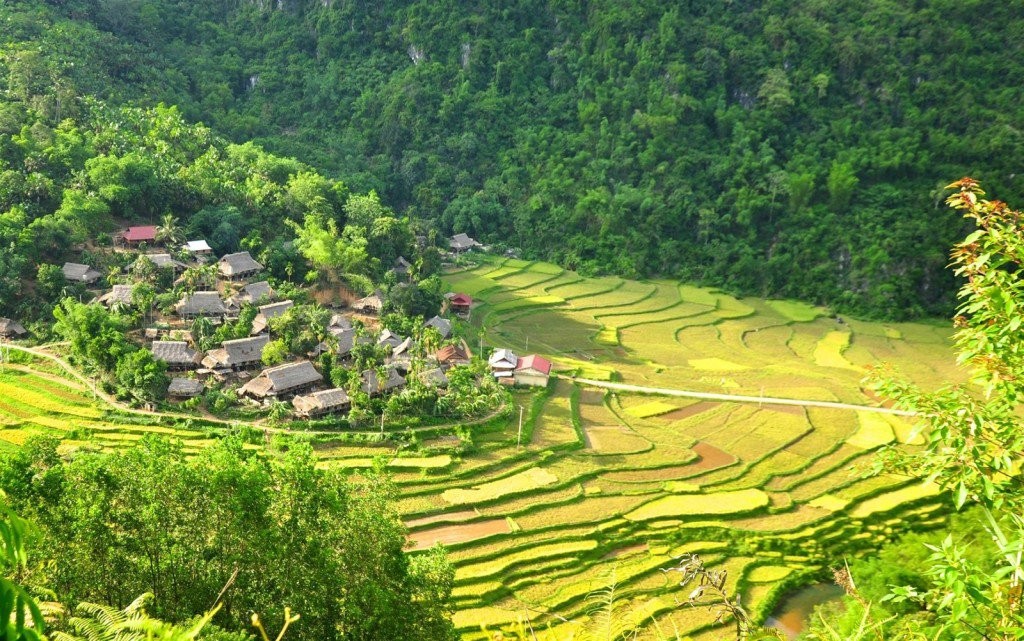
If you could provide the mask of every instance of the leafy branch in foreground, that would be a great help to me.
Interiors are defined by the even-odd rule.
[[[1021,277],[1024,255],[1023,214],[998,201],[982,199],[984,193],[974,179],[966,178],[947,186],[955,191],[946,202],[976,224],[977,229],[952,249],[953,271],[967,281],[959,291],[960,303],[955,319],[958,360],[971,370],[971,382],[929,393],[883,369],[874,376],[874,388],[902,408],[917,411],[921,421],[918,428],[928,439],[923,451],[889,450],[879,468],[935,482],[953,494],[955,507],[979,506],[992,545],[989,557],[977,561],[964,543],[949,535],[939,545],[929,545],[931,569],[926,573],[930,585],[896,587],[888,599],[895,603],[914,601],[933,614],[933,626],[927,632],[917,629],[900,632],[898,638],[980,639],[1006,641],[1024,637],[1024,611],[1020,592],[1024,575],[1024,489],[1020,481],[1019,463],[1024,449],[1024,432],[1021,428],[1021,395],[1024,390],[1024,283]]]
[[[12,573],[16,574],[24,568],[27,560],[24,542],[28,524],[9,509],[4,503],[0,501],[0,573],[0,639],[15,641],[40,641],[44,626],[43,616],[35,602],[25,589],[6,577]]]

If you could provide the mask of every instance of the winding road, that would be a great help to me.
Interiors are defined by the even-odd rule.
[[[902,416],[917,416],[918,412],[883,407],[851,404],[847,403],[757,396],[726,394],[641,386],[573,377],[565,377],[569,380],[584,385],[607,389],[665,396],[682,397],[716,401],[811,407],[817,407],[881,413]]]

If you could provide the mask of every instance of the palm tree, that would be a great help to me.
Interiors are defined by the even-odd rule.
[[[183,235],[183,231],[178,224],[178,219],[171,213],[162,215],[161,222],[156,231],[156,240],[167,244],[176,245],[182,242]]]

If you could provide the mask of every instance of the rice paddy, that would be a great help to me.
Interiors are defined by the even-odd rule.
[[[750,612],[762,613],[778,595],[772,584],[819,573],[844,555],[866,554],[907,529],[938,526],[946,500],[931,487],[888,476],[866,477],[874,452],[890,443],[912,448],[923,441],[910,422],[896,417],[841,409],[697,400],[590,389],[564,377],[545,391],[515,391],[514,403],[525,410],[520,434],[517,410],[505,424],[452,429],[447,441],[436,436],[397,455],[393,444],[380,448],[321,437],[315,446],[323,467],[355,470],[382,461],[391,468],[400,493],[398,508],[410,531],[410,553],[444,544],[455,566],[455,623],[466,641],[493,639],[495,633],[528,619],[535,628],[588,625],[588,595],[613,581],[629,613],[693,639],[719,639],[710,612],[675,606],[678,586],[662,572],[683,552],[699,552],[710,567],[726,569]],[[487,258],[480,265],[445,275],[447,287],[476,298],[472,318],[488,345],[548,356],[561,374],[649,387],[877,405],[861,382],[867,367],[889,359],[927,389],[961,377],[951,354],[948,329],[936,324],[884,324],[829,317],[826,310],[796,302],[738,299],[718,291],[662,281],[636,282],[613,278],[585,278],[548,264]],[[180,438],[190,453],[206,446],[221,427],[203,421],[129,415],[98,405],[80,385],[47,371],[0,370],[0,450],[19,447],[33,433],[62,438],[64,451],[79,447],[117,448],[152,433]]]

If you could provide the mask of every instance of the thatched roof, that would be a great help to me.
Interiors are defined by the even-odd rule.
[[[66,279],[77,282],[92,283],[103,275],[98,271],[87,265],[67,262],[62,266],[62,271]]]
[[[425,322],[423,327],[432,327],[438,331],[443,339],[447,339],[451,335],[452,327],[452,322],[448,319],[436,315]]]
[[[7,337],[15,337],[27,334],[27,332],[23,326],[17,321],[7,318],[0,318],[0,336]]]
[[[189,347],[187,343],[183,341],[154,341],[151,347],[151,351],[155,359],[165,362],[169,365],[198,365],[201,359],[199,353]]]
[[[280,302],[264,305],[259,307],[257,316],[253,319],[251,334],[255,335],[261,333],[267,328],[270,319],[278,317],[282,315],[295,304],[290,300]]]
[[[203,362],[205,366],[210,368],[239,367],[262,361],[262,350],[269,341],[269,337],[264,335],[254,337],[224,341],[220,349],[210,350]]]
[[[218,268],[220,273],[227,277],[231,277],[242,274],[260,271],[264,268],[260,263],[253,259],[250,254],[246,251],[226,255],[219,259]]]
[[[342,329],[331,328],[332,335],[336,338],[337,344],[336,355],[343,356],[350,354],[356,344],[369,344],[374,341],[371,337],[364,335],[357,335],[355,328]]]
[[[384,380],[382,385],[378,378],[376,370],[372,369],[363,371],[361,375],[362,384],[361,389],[371,396],[405,386],[405,379],[398,373],[396,369],[389,367],[387,371],[388,378]]]
[[[179,315],[190,315],[194,316],[209,315],[220,315],[225,313],[227,309],[218,292],[214,291],[199,291],[189,295],[185,295],[175,307],[176,310]]]
[[[394,348],[401,344],[405,339],[388,329],[384,329],[379,336],[377,342],[378,344],[387,345],[392,348]]]
[[[287,364],[265,369],[260,375],[250,381],[240,389],[241,393],[260,398],[267,396],[278,395],[322,381],[322,377],[308,360]]]
[[[411,337],[410,337],[405,339],[398,345],[393,348],[392,353],[392,357],[396,358],[403,357],[408,358],[410,349],[415,344]]]
[[[378,312],[382,309],[384,296],[380,290],[376,290],[375,292],[368,296],[358,300],[353,303],[352,306],[355,310]]]
[[[412,266],[412,264],[402,256],[399,256],[393,265],[392,269],[396,274],[403,275],[408,274]]]
[[[262,299],[272,297],[274,292],[267,281],[260,281],[249,284],[242,288],[239,298],[246,302],[257,302]]]
[[[353,326],[351,320],[348,316],[341,314],[333,314],[330,320],[329,328],[334,329],[351,329]]]
[[[425,385],[435,388],[440,388],[447,387],[448,383],[447,375],[439,368],[434,368],[420,373],[419,378]]]
[[[291,401],[298,415],[305,416],[323,414],[342,410],[350,406],[351,402],[345,390],[340,388],[333,388],[301,396],[297,396]]]
[[[145,256],[155,264],[159,268],[167,268],[184,269],[186,265],[176,260],[168,253],[159,253],[157,254],[146,254]]]
[[[449,242],[449,246],[452,250],[461,251],[481,246],[481,244],[464,233],[460,233],[452,236]]]
[[[113,286],[112,290],[104,294],[97,299],[98,302],[108,307],[122,306],[130,306],[132,303],[132,296],[133,288],[131,285],[119,284]]]
[[[167,391],[167,395],[173,397],[185,397],[190,398],[199,395],[205,388],[201,382],[195,380],[184,378],[173,378],[170,383]]]

